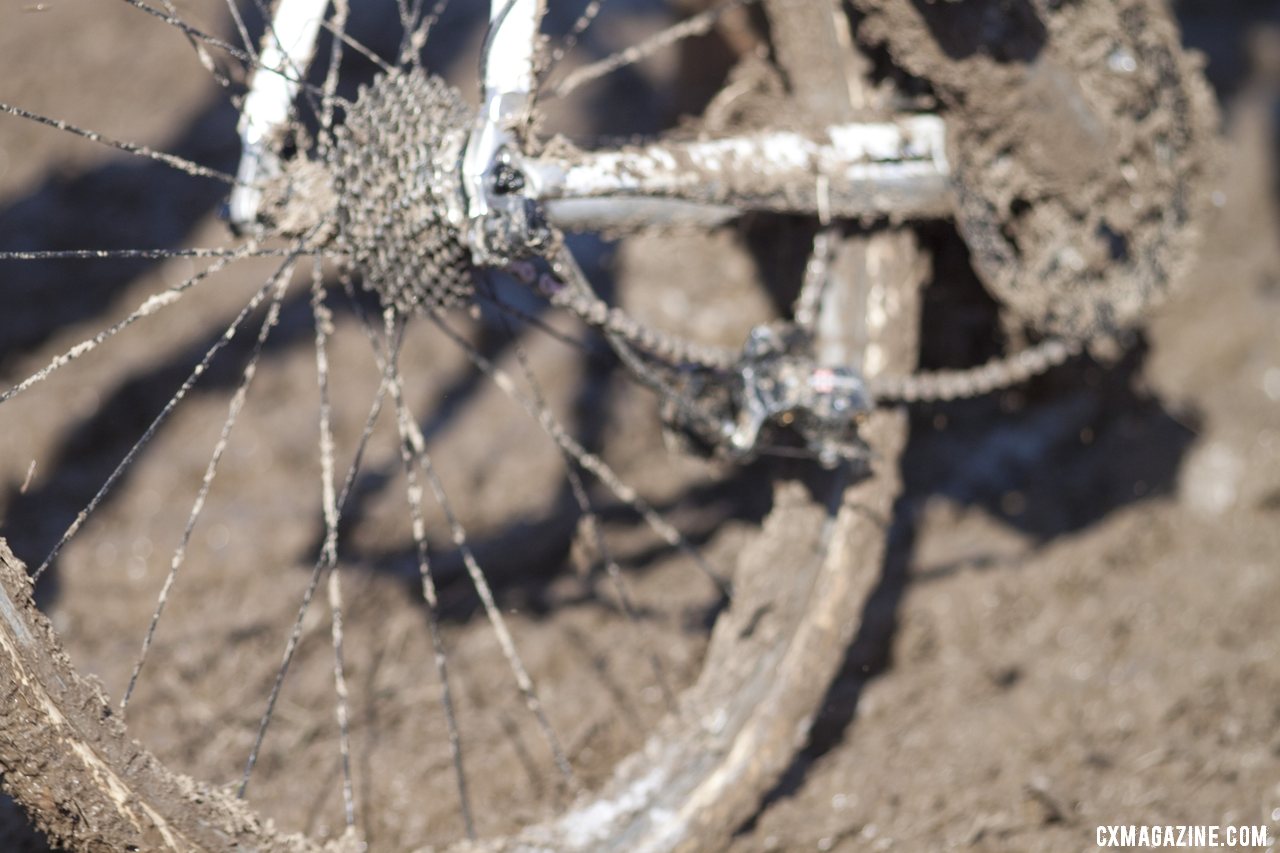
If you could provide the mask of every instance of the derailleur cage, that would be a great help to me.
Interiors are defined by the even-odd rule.
[[[799,438],[805,452],[830,469],[842,462],[865,462],[870,452],[857,431],[860,423],[875,405],[861,373],[849,367],[820,365],[813,356],[811,335],[790,323],[775,323],[755,327],[749,334],[738,363],[731,371],[727,395],[722,381],[690,386],[695,406],[668,405],[663,414],[668,428],[697,439],[698,443],[741,463],[781,446],[779,439],[787,431]],[[697,426],[688,409],[697,408],[697,414],[709,414],[714,426]]]

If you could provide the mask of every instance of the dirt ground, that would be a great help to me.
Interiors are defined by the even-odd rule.
[[[915,411],[889,556],[854,643],[803,752],[756,817],[731,840],[732,850],[1091,850],[1099,824],[1267,824],[1280,837],[1280,156],[1280,15],[1269,2],[1183,2],[1176,5],[1187,43],[1208,55],[1207,73],[1222,103],[1226,142],[1213,222],[1187,286],[1117,365],[1076,364],[996,399]],[[412,335],[404,369],[439,466],[568,753],[585,783],[599,782],[667,707],[650,662],[656,657],[673,689],[695,677],[716,590],[617,503],[600,498],[606,532],[640,604],[639,623],[627,618],[578,533],[557,453],[440,335]],[[319,541],[316,382],[306,293],[287,299],[127,716],[130,728],[166,762],[206,780],[237,784]],[[396,441],[384,417],[357,482],[342,555],[358,822],[374,850],[397,849],[460,829]],[[189,307],[150,322],[0,411],[0,533],[26,561],[38,562],[272,267],[253,261],[192,290]],[[0,11],[0,100],[229,169],[236,158],[233,111],[221,104],[183,38],[124,5],[83,14],[79,3],[52,1],[45,12],[12,5]],[[235,357],[220,360],[61,557],[39,592],[76,661],[120,697],[241,370]],[[0,117],[0,249],[218,245],[220,188],[107,155],[63,133]],[[752,472],[739,476],[663,449],[651,398],[623,381],[607,357],[567,349],[540,332],[521,338],[553,408],[702,549],[711,565],[730,565],[765,503]],[[468,770],[482,831],[525,823],[564,800],[546,745],[511,684],[442,518],[428,517]],[[183,260],[0,264],[0,375],[7,386],[195,268]],[[250,800],[288,828],[334,836],[343,827],[325,589],[303,623],[299,652],[250,789]],[[339,471],[346,471],[377,382],[361,326],[341,311],[331,349]],[[990,345],[954,340],[983,300],[935,286],[925,327],[942,329],[925,360]],[[772,308],[760,294],[723,312],[710,285],[696,301],[664,308],[704,318],[705,334],[731,342]],[[0,803],[0,847],[41,852],[48,847],[10,802]],[[511,372],[520,366],[500,324],[480,319],[465,332]],[[709,256],[667,244],[620,250],[625,269]],[[940,270],[962,265],[954,235],[935,225],[924,232]],[[682,107],[662,99],[659,64],[628,112],[661,114]],[[722,245],[693,279],[727,278],[750,257]],[[226,31],[212,3],[182,12]],[[615,249],[589,242],[580,248],[605,262]],[[646,24],[623,22],[607,32],[620,39]],[[475,42],[459,35],[448,48],[462,57]]]

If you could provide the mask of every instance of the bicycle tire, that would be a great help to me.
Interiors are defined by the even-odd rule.
[[[1167,0],[1086,0],[1064,4],[1047,0],[930,4],[877,0],[853,0],[861,15],[860,36],[887,49],[896,65],[930,84],[948,120],[957,201],[956,221],[980,278],[1013,320],[1042,334],[1083,341],[1122,335],[1142,323],[1166,299],[1193,261],[1209,205],[1217,151],[1218,115],[1197,54],[1184,49]]]

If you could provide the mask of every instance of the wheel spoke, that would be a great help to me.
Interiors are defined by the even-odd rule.
[[[175,303],[192,287],[242,257],[250,257],[252,252],[218,259],[205,269],[166,290],[151,296],[126,317],[88,339],[82,341],[54,358],[44,367],[0,394],[0,403],[3,403],[42,381],[67,364],[93,351],[109,339],[137,321],[150,316]]]
[[[342,789],[345,821],[349,830],[354,827],[356,810],[351,768],[349,694],[345,673],[344,652],[344,630],[341,583],[341,573],[336,569],[339,532],[337,500],[335,491],[334,446],[327,343],[332,331],[332,313],[326,304],[321,257],[315,257],[313,265],[312,295],[311,299],[315,337],[316,368],[319,397],[319,455],[321,466],[322,506],[325,528],[322,556],[330,567],[327,589],[334,654],[335,711],[339,728],[339,748],[343,779]]]
[[[436,0],[430,12],[420,20],[409,39],[409,48],[415,57],[420,57],[421,51],[425,48],[431,31],[435,24],[440,18],[449,3],[449,0]],[[421,14],[421,9],[424,4],[419,0],[419,14]]]
[[[551,324],[534,314],[512,305],[493,292],[479,294],[480,298],[495,309],[503,317],[513,319],[538,329],[542,333],[589,358],[605,355],[608,351],[598,347],[594,347],[588,342],[554,328]]]
[[[282,302],[292,277],[291,263],[277,277],[267,312],[250,356],[228,406],[228,412],[204,474],[180,541],[175,550],[125,691],[120,703],[121,714],[125,713],[152,645],[156,631],[175,581],[184,562],[192,534],[205,505],[206,499],[217,473],[219,464],[228,445],[231,433],[243,407],[255,375],[264,346],[271,332],[278,323]]]
[[[571,435],[551,412],[539,409],[530,397],[522,392],[508,374],[485,357],[437,314],[431,314],[432,318],[438,328],[461,348],[468,358],[509,397],[526,411],[549,437],[582,468],[601,482],[620,500],[640,515],[650,527],[672,548],[685,554],[724,598],[728,599],[732,596],[727,581],[707,563],[705,559],[683,534],[664,518],[598,456],[589,452]]]
[[[572,790],[577,790],[576,778],[559,738],[550,722],[532,679],[518,651],[505,619],[497,605],[490,586],[470,547],[465,529],[457,515],[436,471],[419,426],[409,415],[397,378],[392,376],[391,391],[397,409],[402,441],[409,444],[416,464],[425,475],[434,497],[444,515],[469,576],[527,708],[534,717],[551,751],[555,763],[561,775]],[[388,312],[389,323],[394,315]]]
[[[331,31],[339,35],[331,40],[329,61],[321,96],[322,112],[320,117],[321,131],[318,140],[319,154],[323,157],[332,141],[337,86],[344,56],[343,51],[346,42],[339,36],[345,35],[350,9],[349,0],[334,0],[334,14],[330,26]]]
[[[249,67],[257,67],[257,58],[251,53],[236,47],[225,40],[204,32],[188,24],[177,15],[161,10],[149,5],[141,0],[122,0],[130,5],[172,26],[180,31],[185,35],[206,44],[223,50]]]
[[[439,598],[429,558],[422,501],[423,491],[418,476],[415,451],[409,437],[410,431],[404,424],[407,414],[396,389],[399,384],[398,362],[395,355],[396,347],[387,366],[392,375],[393,393],[396,402],[400,452],[406,480],[406,498],[410,513],[413,539],[415,543],[421,592],[427,611],[427,619],[433,651],[433,661],[441,687],[441,702],[448,732],[449,745],[461,813],[468,838],[475,838],[475,829],[463,756],[462,742],[454,701],[447,654],[439,619]],[[403,332],[402,328],[389,334],[398,339]]]
[[[375,65],[385,74],[396,74],[396,69],[379,55],[371,48],[357,40],[344,30],[337,29],[331,21],[322,21],[321,26],[337,39],[341,41],[348,47],[354,50]]]
[[[82,128],[61,120],[55,119],[4,103],[0,103],[0,112],[41,124],[87,139],[98,144],[162,163],[182,172],[195,176],[210,178],[233,186],[238,184],[237,179],[230,175],[172,154],[157,151],[147,146],[122,141],[110,138],[94,131]]]
[[[190,258],[219,258],[233,261],[251,258],[272,257],[284,257],[293,253],[294,249],[263,249],[250,246],[255,244],[247,244],[238,248],[138,249],[91,249],[12,251],[0,252],[0,261],[17,260],[124,260]]]
[[[421,58],[414,42],[415,34],[420,23],[424,4],[424,0],[412,0],[413,4],[411,9],[408,0],[396,0],[396,5],[400,20],[402,32],[401,42],[397,61],[402,66],[411,64],[416,67],[421,67]]]
[[[605,0],[589,0],[589,1],[564,38],[553,50],[546,68],[541,75],[544,80],[548,78],[555,68],[563,59],[579,42],[586,31],[596,19],[604,6]]]
[[[275,275],[263,285],[212,346],[207,350],[202,359],[113,471],[85,508],[81,510],[33,575],[33,580],[38,581],[65,545],[79,530],[162,425],[198,380],[207,370],[213,359],[236,335],[244,321],[264,300],[282,276],[286,278],[291,274],[297,257],[296,253],[283,263]]]
[[[703,35],[709,32],[723,15],[733,9],[754,3],[759,0],[722,0],[717,5],[666,28],[644,40],[593,63],[577,68],[552,88],[553,96],[561,98],[566,97],[581,86],[649,57],[687,38]]]
[[[317,587],[325,571],[333,570],[333,565],[329,560],[331,554],[336,558],[337,543],[335,538],[333,548],[322,548],[316,560],[293,623],[282,659],[274,677],[271,689],[243,773],[238,795],[244,797],[254,770],[284,682],[294,657],[302,632],[302,625]],[[343,487],[336,501],[334,530],[340,527],[343,511],[362,463],[364,454],[382,409],[389,386],[389,379],[384,372],[344,481]]]
[[[254,67],[260,65],[257,50],[236,0],[223,0],[226,6],[242,42],[245,51]],[[190,33],[183,33],[189,38],[195,39]],[[172,15],[177,16],[176,12],[170,11]],[[165,2],[167,8],[170,2]]]
[[[563,446],[556,444],[583,525],[614,589],[619,604],[639,644],[648,659],[654,680],[670,707],[674,707],[674,696],[660,659],[646,635],[640,629],[640,622],[628,585],[608,543],[576,461]],[[501,321],[531,394],[531,400],[541,413],[550,413],[550,409],[524,347],[520,344],[507,318],[502,316]],[[486,286],[483,292],[496,301],[491,287]]]
[[[227,74],[220,69],[208,49],[207,45],[195,37],[192,33],[184,32],[183,35],[196,54],[199,61],[219,86],[228,92],[232,90],[233,84]],[[172,0],[162,0],[166,12],[172,17],[177,18],[179,14]],[[234,3],[228,0],[228,4],[239,25],[240,21]]]

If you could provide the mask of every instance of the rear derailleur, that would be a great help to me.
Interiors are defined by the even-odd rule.
[[[778,323],[756,326],[749,335],[738,362],[726,373],[693,372],[682,376],[677,394],[668,396],[661,411],[668,438],[709,455],[725,457],[739,463],[761,456],[790,456],[816,459],[828,469],[845,462],[865,465],[870,453],[857,428],[875,405],[861,374],[851,367],[820,365],[814,357],[812,335],[791,323]]]

